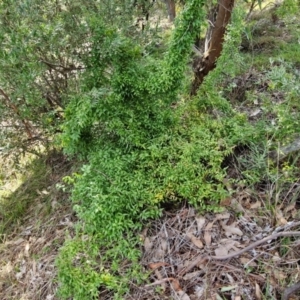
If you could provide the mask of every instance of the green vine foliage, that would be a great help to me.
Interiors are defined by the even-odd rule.
[[[219,60],[220,65],[215,74],[208,78],[197,97],[186,102],[179,98],[192,45],[199,32],[205,14],[203,0],[189,0],[177,20],[168,49],[161,60],[143,55],[143,47],[135,44],[129,36],[95,18],[88,23],[91,33],[91,53],[85,59],[86,68],[79,92],[71,98],[66,110],[61,141],[66,153],[84,158],[87,162],[75,180],[72,197],[74,208],[81,221],[77,237],[65,244],[57,263],[59,267],[60,295],[65,298],[84,299],[96,298],[98,290],[102,287],[113,290],[115,299],[119,299],[127,292],[129,281],[140,284],[145,278],[137,262],[140,254],[138,250],[139,240],[137,233],[149,219],[160,217],[162,210],[161,205],[166,202],[176,205],[185,201],[204,211],[219,211],[218,202],[229,194],[223,183],[226,171],[221,167],[225,157],[229,155],[236,143],[247,139],[253,132],[245,130],[245,116],[235,114],[225,99],[220,96],[216,88],[223,69],[228,66],[228,59],[237,54],[241,31],[241,15],[237,15],[228,33],[223,55]],[[132,264],[125,270],[119,267],[125,256]],[[213,110],[222,114],[222,118],[209,114]],[[227,70],[234,77],[233,62]],[[84,244],[81,239],[86,237],[90,241]],[[176,109],[170,104],[178,102]],[[237,51],[229,50],[233,45]]]
[[[63,145],[68,154],[81,153],[85,156],[94,146],[94,140],[99,141],[100,136],[104,139],[113,139],[115,143],[119,144],[126,148],[137,147],[144,147],[155,136],[174,124],[174,115],[171,110],[170,104],[177,101],[177,91],[180,89],[189,57],[191,46],[200,29],[200,24],[203,17],[201,0],[189,2],[181,16],[175,21],[178,25],[171,40],[168,52],[163,60],[153,60],[150,56],[144,57],[142,53],[143,49],[135,41],[119,32],[117,28],[103,24],[98,18],[90,19],[89,25],[93,34],[91,42],[92,46],[91,54],[87,59],[87,69],[84,75],[84,83],[81,87],[81,92],[72,98],[66,112],[66,121],[64,125]]]

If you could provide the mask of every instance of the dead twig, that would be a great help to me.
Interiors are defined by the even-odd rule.
[[[175,278],[169,277],[171,278],[166,278],[159,280],[156,281],[150,284],[145,285],[144,288],[146,288],[146,289],[151,287],[154,286],[162,284],[166,282],[170,282],[175,280]]]

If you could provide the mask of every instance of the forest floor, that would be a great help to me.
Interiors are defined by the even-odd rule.
[[[233,155],[223,164],[227,169],[227,177],[223,181],[232,195],[220,203],[220,213],[199,214],[195,209],[185,204],[178,208],[166,209],[162,218],[149,224],[140,235],[143,242],[141,264],[149,275],[149,284],[142,286],[131,285],[131,290],[125,299],[250,299],[300,299],[299,285],[295,285],[300,279],[300,169],[299,149],[291,142],[287,147],[293,149],[285,155],[279,149],[271,158],[275,163],[270,163],[268,159],[268,149],[254,145],[237,147]],[[57,288],[55,259],[66,238],[74,235],[76,219],[62,178],[76,171],[76,164],[55,151],[40,158],[30,160],[18,170],[6,161],[1,161],[0,226],[0,299],[45,300],[57,299]],[[252,17],[260,19],[252,29],[253,40],[244,39],[241,50],[247,59],[252,62],[250,67],[231,82],[231,89],[224,92],[239,111],[247,115],[250,122],[257,123],[267,118],[271,124],[277,117],[271,108],[284,103],[286,96],[291,90],[284,87],[284,79],[299,82],[300,70],[300,56],[299,51],[300,27],[297,19],[284,20],[278,19],[270,12]],[[247,181],[247,169],[256,169],[260,180]],[[300,105],[290,105],[290,117],[299,117]],[[113,299],[110,291],[104,290],[99,293],[99,299]],[[275,75],[281,78],[280,86],[270,86]],[[279,135],[290,134],[284,127]],[[224,79],[224,87],[229,84]]]
[[[68,193],[59,189],[59,185],[63,185],[62,178],[70,174],[73,167],[73,162],[69,161],[62,155],[55,151],[39,158],[26,158],[21,169],[10,168],[12,162],[6,159],[1,161],[3,181],[1,194],[0,229],[0,299],[6,300],[17,299],[27,300],[38,299],[57,299],[55,295],[57,290],[55,259],[68,234],[72,234],[75,219]]]

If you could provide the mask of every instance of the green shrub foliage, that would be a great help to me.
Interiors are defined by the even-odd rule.
[[[45,144],[59,131],[71,94],[77,94],[82,87],[81,75],[88,65],[87,60],[90,54],[91,39],[101,39],[101,33],[97,27],[101,28],[99,20],[109,25],[121,35],[133,37],[138,43],[142,43],[141,34],[132,25],[136,16],[132,12],[132,0],[112,1],[75,0],[73,1],[9,0],[0,1],[0,121],[7,125],[0,127],[0,147],[15,150],[20,147],[26,150],[36,139]],[[96,45],[92,55],[95,60],[89,62],[94,64],[98,58],[97,66],[105,61],[102,57],[97,57]],[[99,80],[100,69],[95,70]],[[115,45],[116,52],[121,50],[119,46]],[[106,66],[105,72],[110,72],[110,68]],[[108,30],[104,35],[109,35]]]

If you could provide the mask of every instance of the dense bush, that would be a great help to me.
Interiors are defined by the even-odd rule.
[[[131,0],[115,1],[113,6],[111,1],[84,1],[80,0],[72,1],[44,1],[38,0],[20,1],[6,0],[0,2],[0,120],[4,126],[0,126],[0,147],[15,151],[19,149],[29,150],[31,145],[38,141],[46,145],[53,140],[56,133],[60,131],[60,126],[64,118],[64,111],[70,99],[70,95],[77,94],[82,85],[80,76],[87,66],[87,57],[89,56],[91,39],[95,34],[98,20],[109,24],[125,36],[133,37],[139,44],[143,40],[140,33],[132,25],[136,16],[132,11]],[[103,62],[101,57],[98,65]],[[99,75],[99,71],[94,70]]]

